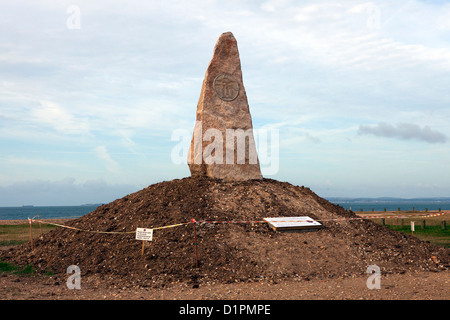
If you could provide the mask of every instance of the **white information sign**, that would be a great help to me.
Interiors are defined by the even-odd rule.
[[[268,222],[272,227],[274,229],[278,231],[289,230],[302,230],[307,231],[305,230],[311,231],[320,229],[322,226],[320,223],[314,220],[307,216],[302,216],[298,217],[286,217],[266,218],[263,219]]]
[[[136,240],[139,240],[152,241],[153,235],[153,229],[145,228],[137,228],[136,231]]]

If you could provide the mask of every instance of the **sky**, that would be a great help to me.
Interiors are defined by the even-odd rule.
[[[158,182],[190,176],[186,162],[174,160],[174,150],[189,143],[195,122],[195,114],[203,79],[217,39],[224,32],[232,31],[238,43],[244,82],[255,131],[265,130],[278,133],[278,143],[263,169],[264,177],[308,187],[322,197],[450,197],[450,1],[288,1],[104,1],[0,0],[0,206],[43,205],[75,205],[87,203],[107,203]],[[185,139],[177,139],[177,132],[183,132]]]

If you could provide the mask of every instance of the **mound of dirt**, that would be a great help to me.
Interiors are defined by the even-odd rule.
[[[228,182],[214,179],[189,177],[154,184],[142,190],[111,202],[80,218],[70,221],[67,225],[84,230],[118,232],[113,234],[79,231],[66,228],[58,228],[44,235],[34,243],[34,251],[29,243],[2,253],[0,258],[20,264],[31,264],[40,271],[50,271],[60,274],[65,273],[68,266],[75,265],[80,267],[83,278],[96,277],[104,281],[127,286],[164,286],[173,282],[184,281],[198,284],[204,281],[226,283],[239,281],[277,280],[291,276],[298,279],[327,278],[344,278],[365,274],[369,265],[378,265],[383,273],[399,273],[428,270],[436,271],[447,270],[450,265],[450,250],[420,240],[414,237],[396,232],[367,220],[324,221],[322,229],[315,232],[289,233],[273,231],[266,223],[229,224],[189,223],[192,219],[201,220],[230,221],[236,220],[259,221],[266,217],[308,216],[317,220],[358,217],[353,213],[323,199],[307,188],[269,179],[238,182]],[[142,242],[135,239],[134,231],[139,227],[149,228],[185,223],[181,226],[154,230],[153,242],[147,244],[142,255]],[[196,265],[196,247],[198,259],[198,269]]]

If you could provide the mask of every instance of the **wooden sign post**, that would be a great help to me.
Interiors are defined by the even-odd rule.
[[[33,242],[32,231],[32,219],[28,218],[30,226],[30,239],[32,251],[34,248]]]
[[[42,225],[40,220],[40,216],[38,213],[38,219],[40,230],[40,236],[42,236],[42,226],[41,228]]]
[[[194,238],[195,254],[196,268],[198,268],[198,254],[197,250],[198,246],[197,238],[196,227],[196,221],[195,219],[191,219],[192,224],[193,222],[194,232]]]
[[[145,240],[146,241],[152,241],[153,235],[153,229],[143,228],[137,228],[136,231],[136,240],[141,240],[142,242],[142,250],[141,254],[144,255]]]

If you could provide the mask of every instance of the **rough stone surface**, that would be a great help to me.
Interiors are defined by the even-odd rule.
[[[230,31],[221,35],[215,45],[213,57],[206,71],[197,108],[196,123],[188,157],[188,163],[192,176],[205,176],[232,181],[241,181],[253,179],[262,179],[260,168],[255,145],[251,117],[245,89],[243,83],[240,59],[236,40]],[[238,152],[239,146],[235,137],[227,136],[227,129],[235,132],[249,134],[245,141],[245,154]]]

